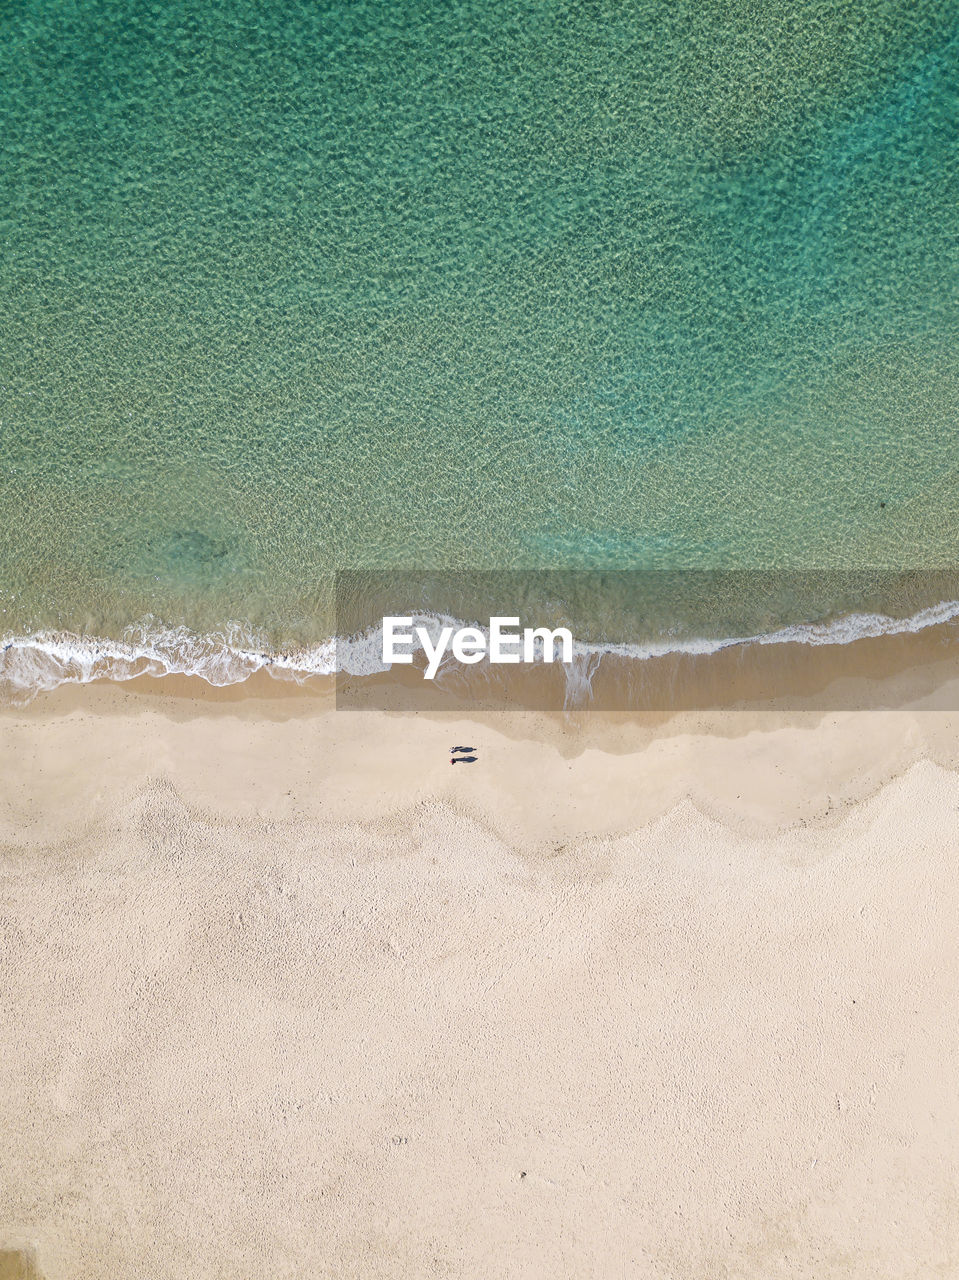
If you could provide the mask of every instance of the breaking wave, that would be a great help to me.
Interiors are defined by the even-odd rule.
[[[98,680],[123,681],[142,676],[160,677],[177,674],[200,677],[214,687],[240,683],[261,670],[278,679],[302,683],[314,677],[328,677],[341,672],[361,676],[383,672],[380,628],[371,628],[359,636],[331,638],[312,646],[276,652],[238,622],[215,632],[200,634],[183,627],[165,628],[148,619],[127,629],[120,640],[49,631],[0,637],[0,694],[4,701],[20,703],[65,683],[86,683]],[[668,636],[638,643],[576,643],[571,678],[589,682],[598,660],[606,653],[641,660],[677,653],[707,655],[735,646],[781,644],[844,645],[868,638],[918,632],[959,619],[959,601],[943,601],[902,619],[876,613],[850,613],[825,622],[795,624],[764,634],[718,638],[677,638]],[[434,638],[442,626],[463,625],[448,617],[422,615],[413,617],[413,624],[427,627]]]

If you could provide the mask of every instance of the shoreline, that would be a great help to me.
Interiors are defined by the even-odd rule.
[[[213,687],[197,677],[175,676],[60,686],[23,706],[0,709],[0,743],[6,747],[9,774],[41,811],[50,779],[32,780],[33,762],[45,750],[58,759],[63,795],[98,799],[165,772],[173,784],[202,804],[205,788],[217,793],[215,761],[238,778],[228,791],[245,806],[247,793],[257,793],[258,811],[286,815],[290,799],[315,819],[386,821],[423,803],[450,803],[516,846],[532,850],[574,831],[616,836],[649,824],[687,801],[727,825],[765,831],[821,820],[838,805],[858,804],[922,759],[959,771],[959,648],[941,632],[882,638],[836,649],[805,651],[812,664],[797,664],[786,648],[764,651],[779,660],[763,669],[786,682],[791,693],[773,699],[747,696],[757,687],[734,668],[729,706],[676,706],[670,710],[532,710],[521,703],[491,711],[451,701],[447,709],[393,710],[388,706],[339,709],[332,679],[313,687],[285,684],[261,672],[239,686]],[[477,738],[486,744],[481,768],[449,770],[446,741]],[[689,660],[706,687],[716,688],[717,668],[729,655]],[[573,785],[581,774],[596,794],[587,800]],[[630,783],[640,769],[642,790]],[[112,748],[90,753],[91,742]]]
[[[742,701],[802,699],[827,688],[838,675],[861,676],[864,667],[884,676],[911,660],[909,649],[926,640],[925,657],[912,657],[915,663],[959,640],[959,601],[943,600],[902,618],[868,613],[841,614],[826,623],[801,623],[758,635],[717,639],[668,638],[642,643],[576,644],[572,665],[537,663],[524,667],[446,664],[432,681],[422,680],[423,653],[416,653],[413,666],[382,669],[376,632],[349,639],[333,638],[306,649],[274,653],[234,622],[218,633],[196,634],[183,627],[152,630],[146,622],[128,628],[123,640],[50,631],[0,637],[0,705],[22,705],[63,685],[184,677],[200,679],[213,688],[262,683],[265,678],[320,692],[331,685],[353,705],[398,706],[394,689],[406,689],[404,709],[452,709],[466,701],[488,710],[521,706],[531,710],[567,710],[588,704],[606,710],[661,710],[730,705]],[[418,614],[417,620],[436,626],[456,620]]]
[[[316,675],[297,680],[279,677],[266,666],[237,681],[218,685],[195,673],[143,671],[118,680],[105,675],[85,680],[68,679],[18,700],[0,700],[0,717],[26,709],[79,704],[84,689],[123,688],[139,696],[214,704],[245,702],[336,706],[344,710],[365,709],[406,713],[448,714],[468,719],[477,714],[542,713],[584,723],[597,714],[621,715],[664,725],[681,712],[766,711],[831,711],[925,705],[927,709],[959,710],[959,623],[951,620],[918,630],[871,636],[839,644],[736,644],[708,653],[675,652],[639,659],[609,651],[589,676],[579,700],[569,698],[570,674],[561,666],[460,668],[453,680],[426,682],[417,666],[357,677]]]

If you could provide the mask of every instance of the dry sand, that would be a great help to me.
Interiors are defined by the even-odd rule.
[[[185,681],[63,689],[0,718],[0,937],[3,979],[0,994],[0,1275],[55,1280],[309,1280],[313,1277],[613,1278],[882,1280],[959,1276],[958,942],[959,714],[928,710],[693,714],[656,725],[611,717],[572,728],[534,715],[473,720],[333,711],[328,699],[307,696],[194,698]],[[460,740],[479,747],[478,765],[450,769],[447,748]]]

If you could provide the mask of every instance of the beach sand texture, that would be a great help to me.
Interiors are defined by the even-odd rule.
[[[0,718],[2,885],[0,1276],[57,1280],[353,1277],[880,1278],[959,1275],[957,979],[957,715],[930,711],[680,717],[653,733],[624,720],[582,733],[533,716],[480,721],[333,711],[324,698],[192,699],[160,682],[63,690]],[[478,765],[450,770],[448,747],[476,742]]]

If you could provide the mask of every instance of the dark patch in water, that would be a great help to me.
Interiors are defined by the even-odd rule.
[[[136,573],[162,578],[200,582],[219,577],[237,569],[237,545],[227,539],[221,539],[197,529],[186,529],[143,539],[135,549],[131,548],[131,566]]]
[[[223,559],[228,554],[228,548],[225,543],[202,532],[194,530],[176,532],[167,540],[165,549],[167,557],[170,561],[184,564],[209,565]]]

